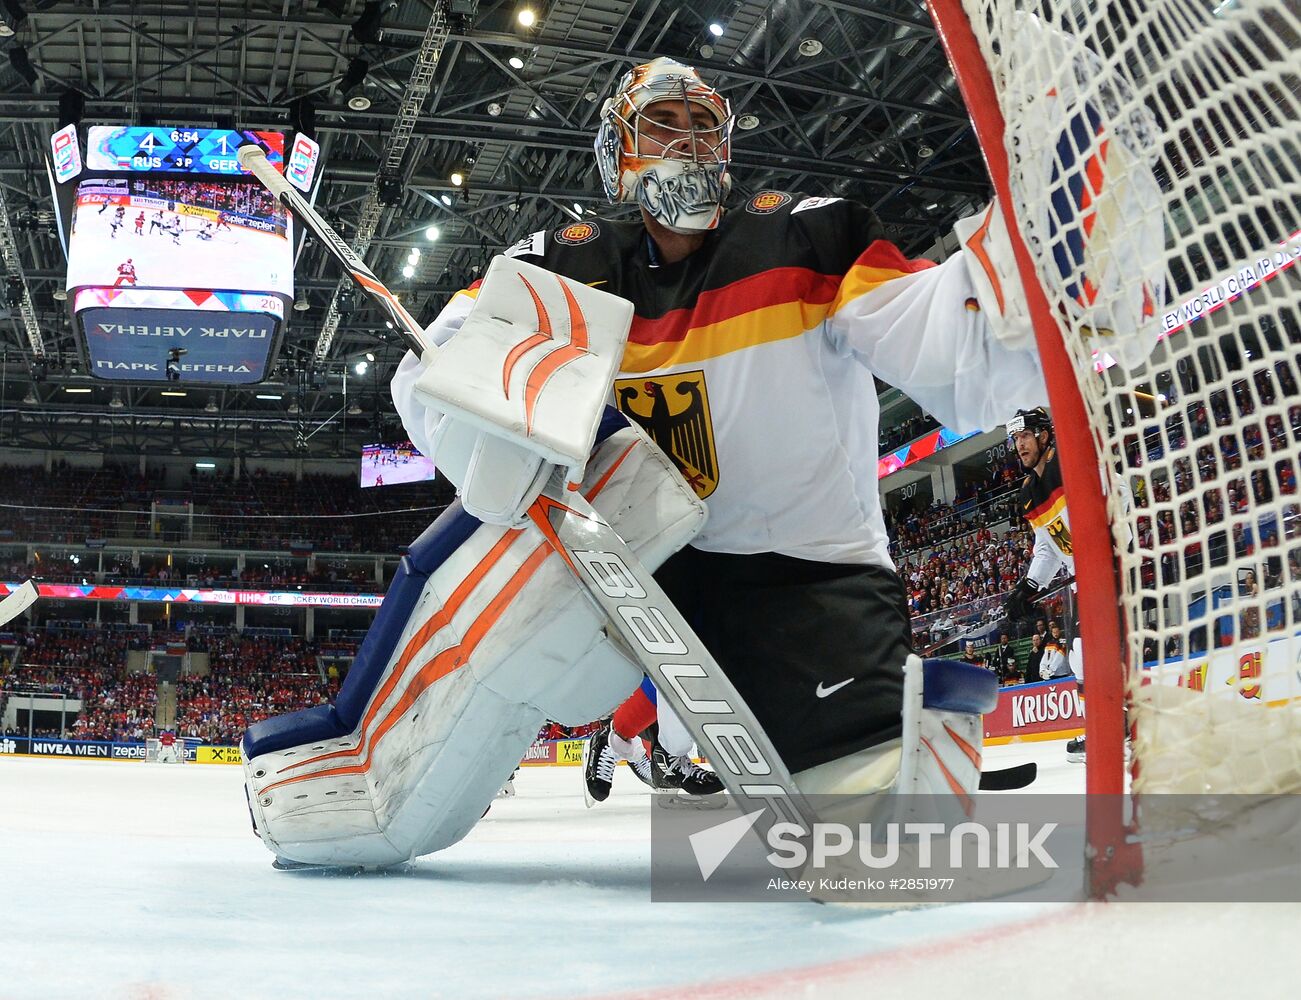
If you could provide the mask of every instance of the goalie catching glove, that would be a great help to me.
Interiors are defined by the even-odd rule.
[[[1135,98],[1129,86],[1078,38],[1057,30],[1027,12],[1011,12],[1005,51],[1011,67],[1003,100],[1014,215],[1050,304],[1066,328],[1131,368],[1144,363],[1158,339],[1157,308],[1164,300],[1165,251],[1164,198],[1152,169],[1159,151],[1158,126],[1150,111]],[[995,336],[1012,349],[1031,346],[1033,331],[1002,206],[997,199],[983,211],[954,225],[981,308]]]

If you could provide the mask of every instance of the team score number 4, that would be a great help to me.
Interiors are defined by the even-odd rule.
[[[931,891],[948,890],[954,887],[956,879],[951,877],[946,878],[934,877],[909,877],[905,878],[891,878],[888,883],[890,889],[904,891]]]

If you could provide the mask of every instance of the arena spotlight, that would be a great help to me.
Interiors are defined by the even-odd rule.
[[[720,37],[724,34],[725,30],[724,26],[717,22],[709,23],[708,29],[711,35],[715,37]]]
[[[365,375],[368,368],[368,363],[363,360],[357,362],[354,367],[354,372],[359,376]]]
[[[14,35],[22,26],[26,19],[27,14],[22,4],[16,0],[5,0],[3,7],[0,11],[0,37],[9,37]]]
[[[513,56],[508,59],[508,65],[515,70],[522,70],[524,67],[524,60],[517,56]]]
[[[349,108],[354,111],[364,111],[369,109],[372,102],[368,93],[367,80],[369,69],[369,62],[359,57],[355,57],[350,62],[339,84],[339,91],[346,101]]]
[[[441,232],[438,226],[429,226],[424,233],[426,239],[432,242],[438,240],[441,234]]]
[[[518,10],[516,17],[519,25],[526,28],[532,27],[536,22],[536,14],[531,8],[523,7]]]

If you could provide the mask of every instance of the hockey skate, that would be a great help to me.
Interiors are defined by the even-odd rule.
[[[652,784],[651,766],[640,739],[633,739],[626,758],[611,745],[611,724],[607,721],[600,729],[592,733],[583,749],[582,762],[584,777],[584,795],[586,805],[590,808],[597,802],[605,801],[610,794],[615,767],[621,759],[627,759],[631,770],[645,783]]]
[[[1085,737],[1079,736],[1068,741],[1066,745],[1067,761],[1074,763],[1084,763],[1086,760]]]
[[[518,768],[506,781],[494,797],[498,799],[515,797],[516,793],[516,788],[514,782],[515,775],[518,773]]]
[[[657,741],[653,746],[651,756],[652,782],[661,803],[666,805],[696,808],[722,808],[726,803],[723,784],[715,773],[698,765],[687,755],[672,757]]]

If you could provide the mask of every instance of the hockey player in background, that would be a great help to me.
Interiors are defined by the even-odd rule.
[[[110,223],[111,232],[109,237],[115,240],[117,231],[124,224],[125,216],[125,206],[118,206],[115,210],[113,217]]]
[[[646,429],[708,505],[709,519],[693,543],[664,563],[655,578],[694,628],[761,723],[801,790],[870,792],[893,786],[901,758],[903,668],[912,648],[904,590],[892,562],[875,482],[879,409],[872,374],[907,392],[948,427],[986,428],[1046,398],[1039,363],[1027,323],[1003,313],[982,260],[997,259],[1010,275],[1011,248],[986,211],[958,231],[965,246],[980,243],[980,256],[959,252],[940,265],[907,257],[890,242],[872,210],[846,199],[766,190],[725,211],[733,118],[728,102],[687,66],[661,58],[627,73],[604,108],[595,146],[599,170],[609,200],[639,206],[639,221],[586,220],[526,237],[507,254],[631,300],[636,315],[613,396],[622,413]],[[393,379],[393,400],[416,447],[440,462],[432,441],[444,415],[414,391],[425,363],[409,353]],[[427,331],[436,344],[455,335],[475,301],[474,292],[455,296]],[[962,780],[974,791],[979,770]]]
[[[153,236],[156,230],[160,231],[165,230],[163,211],[160,209],[154,212],[150,219],[150,224],[149,235]]]
[[[146,216],[142,209],[134,221],[134,230],[136,235],[144,235],[144,231],[143,228]]]
[[[159,747],[156,759],[158,763],[178,763],[180,750],[175,733],[169,730],[165,730],[158,736]]]
[[[117,267],[117,277],[114,282],[114,286],[119,286],[125,284],[134,286],[137,282],[137,278],[135,266],[132,259],[128,259]]]
[[[1011,619],[1025,619],[1033,613],[1032,604],[1063,569],[1068,576],[1074,574],[1074,545],[1070,530],[1066,500],[1050,415],[1043,407],[1019,411],[1006,425],[1010,440],[1026,473],[1018,492],[1018,509],[1033,530],[1034,542],[1032,559],[1025,575],[1007,595],[1006,609]],[[1067,641],[1060,623],[1053,622],[1050,637],[1045,641],[1040,670],[1041,680],[1073,674],[1082,695],[1084,686],[1084,669],[1082,645],[1078,635]],[[1084,761],[1085,738],[1081,736],[1068,741],[1066,750],[1071,760]]]

